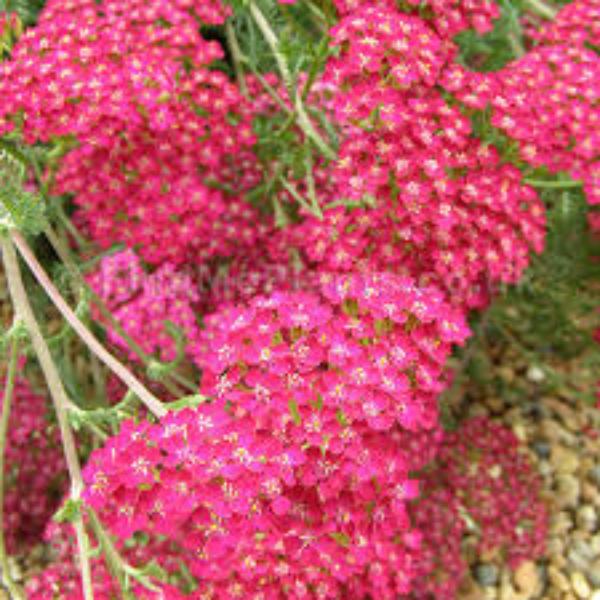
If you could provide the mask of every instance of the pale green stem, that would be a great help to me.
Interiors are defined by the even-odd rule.
[[[283,186],[294,198],[297,202],[311,214],[318,217],[314,210],[313,206],[301,195],[293,184],[287,181],[284,177],[280,177],[280,181]]]
[[[62,241],[54,232],[48,224],[44,232],[50,243],[69,272],[71,280],[70,282],[73,293],[76,298],[80,295],[80,288],[84,287],[86,283],[84,279],[66,251]],[[98,360],[94,354],[90,352],[90,359],[94,384],[97,398],[103,398],[105,394],[105,388],[103,375]]]
[[[136,580],[145,587],[152,591],[158,591],[157,587],[145,576],[140,573],[139,570],[132,566],[124,560],[120,554],[104,528],[97,514],[92,508],[88,507],[87,511],[91,526],[102,548],[107,560],[113,574],[118,580],[122,591],[126,591],[124,583],[124,575],[128,575]]]
[[[44,232],[54,249],[74,280],[89,293],[93,302],[100,311],[103,317],[107,319],[111,327],[117,332],[119,336],[127,345],[132,352],[147,366],[150,362],[151,358],[147,355],[139,344],[129,335],[107,307],[102,299],[89,285],[81,273],[71,256],[69,250],[55,233],[50,226],[47,226]],[[174,372],[167,375],[193,393],[197,392],[197,386],[178,373]],[[174,387],[169,383],[162,382],[173,395],[178,395],[179,391],[176,386]]]
[[[519,58],[525,55],[526,53],[525,49],[519,35],[512,31],[507,34],[507,38],[515,57]]]
[[[526,4],[542,17],[553,20],[556,16],[558,11],[541,0],[526,0]]]
[[[248,97],[248,90],[242,67],[242,61],[241,59],[242,55],[236,35],[230,18],[228,19],[225,26],[226,37],[228,46],[230,50],[235,74],[238,85],[243,96]]]
[[[90,244],[83,236],[80,232],[78,228],[73,224],[71,220],[65,212],[62,206],[58,205],[56,209],[57,214],[61,221],[64,226],[77,242],[78,246],[85,248],[90,246]]]
[[[1,418],[0,423],[0,567],[2,571],[2,579],[4,584],[8,589],[12,598],[16,600],[24,600],[24,595],[12,579],[6,546],[4,532],[4,494],[5,482],[4,478],[5,466],[5,455],[12,400],[16,376],[18,356],[18,342],[17,335],[12,336],[6,379],[4,389],[4,393]]]
[[[525,183],[534,187],[546,189],[564,189],[577,188],[582,186],[582,182],[578,181],[546,181],[540,180],[524,179],[524,183]]]
[[[255,2],[251,1],[249,6],[251,14],[262,33],[273,54],[283,81],[288,91],[290,98],[294,98],[294,107],[298,118],[297,121],[300,127],[326,157],[332,160],[336,158],[336,153],[326,142],[316,130],[306,112],[300,92],[294,89],[292,76],[284,55],[281,50],[279,41],[277,36],[264,16],[262,12]]]
[[[18,232],[13,230],[10,234],[12,240],[35,277],[59,311],[83,341],[102,362],[130,388],[156,417],[161,418],[167,413],[167,409],[161,401],[149,391],[139,379],[123,364],[110,353],[96,338],[67,304],[42,267],[39,263],[22,235]]]
[[[293,115],[294,114],[293,110],[289,107],[277,92],[268,82],[261,73],[257,71],[247,57],[242,56],[241,59],[242,63],[246,65],[261,84],[265,90],[274,101],[280,108],[284,112],[289,115]]]
[[[306,176],[306,180],[309,198],[313,207],[313,213],[322,221],[324,217],[319,200],[317,196],[316,187],[313,172],[313,166],[312,154],[309,148],[305,160]]]
[[[30,304],[21,276],[17,255],[13,244],[14,236],[11,231],[11,236],[1,235],[2,255],[9,289],[15,313],[25,325],[48,386],[60,432],[63,449],[71,484],[70,496],[75,501],[79,500],[84,486],[73,434],[69,425],[67,413],[69,401],[58,372]],[[94,600],[91,578],[91,570],[88,553],[88,544],[82,518],[79,514],[73,522],[78,544],[82,586],[85,600]]]

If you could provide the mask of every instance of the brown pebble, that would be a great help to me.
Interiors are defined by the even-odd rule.
[[[577,452],[561,445],[555,445],[551,447],[550,461],[556,472],[560,473],[573,474],[578,470],[580,461]]]
[[[570,588],[570,584],[568,579],[555,565],[551,564],[548,568],[548,578],[551,584],[563,592],[567,592]]]

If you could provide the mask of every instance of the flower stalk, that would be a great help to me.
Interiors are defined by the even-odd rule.
[[[16,251],[13,244],[14,232],[1,236],[2,256],[10,295],[16,315],[23,323],[28,332],[33,347],[46,380],[54,408],[61,436],[63,449],[71,484],[70,498],[78,502],[84,487],[82,475],[73,434],[68,421],[68,408],[69,400],[47,345],[30,304],[22,279]],[[81,515],[77,514],[73,520],[78,546],[82,586],[85,600],[93,600],[94,596],[91,579],[91,570],[88,552],[88,541]],[[17,239],[21,236],[16,234]]]
[[[10,238],[29,267],[38,282],[43,288],[58,310],[93,353],[131,389],[157,418],[162,418],[168,411],[161,401],[149,391],[137,377],[109,352],[104,347],[67,304],[42,267],[29,247],[24,237],[19,232],[12,230],[10,234]]]
[[[2,582],[9,591],[12,598],[16,600],[24,600],[24,596],[13,580],[10,571],[4,533],[4,523],[5,455],[9,421],[16,376],[18,355],[18,336],[13,333],[10,347],[7,373],[4,388],[4,392],[2,408],[2,412],[0,420],[0,568],[2,572]]]

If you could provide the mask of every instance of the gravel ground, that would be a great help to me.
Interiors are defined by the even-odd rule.
[[[503,567],[497,557],[470,556],[471,573],[458,600],[600,600],[600,411],[577,399],[576,389],[559,394],[537,396],[536,389],[540,373],[530,369],[518,375],[510,368],[500,367],[504,379],[519,378],[531,391],[526,398],[519,398],[513,403],[497,397],[488,397],[479,402],[469,404],[468,412],[472,415],[487,414],[509,426],[526,447],[531,459],[543,477],[545,498],[550,511],[549,535],[545,557],[536,562],[530,561],[523,564],[514,573]],[[572,373],[577,373],[575,365]]]

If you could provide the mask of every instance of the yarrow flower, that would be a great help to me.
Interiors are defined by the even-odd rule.
[[[442,367],[453,343],[462,343],[469,333],[462,316],[446,304],[440,292],[430,288],[418,289],[413,280],[386,273],[366,274],[324,275],[317,292],[280,293],[252,300],[247,308],[235,307],[208,316],[197,353],[199,366],[204,370],[203,393],[231,396],[231,391],[241,385],[244,410],[250,411],[257,420],[263,408],[268,421],[270,407],[247,389],[254,377],[260,389],[273,385],[287,408],[289,395],[286,389],[298,394],[298,411],[310,410],[311,403],[319,396],[344,412],[344,419],[365,419],[376,429],[390,429],[395,422],[413,431],[436,424],[436,393],[444,388]],[[318,434],[324,439],[325,431]]]
[[[102,247],[120,240],[137,249],[147,261],[157,264],[165,260],[202,262],[216,255],[230,253],[236,245],[253,243],[254,233],[252,223],[260,218],[254,209],[240,201],[239,192],[248,183],[241,174],[245,163],[252,160],[251,106],[222,72],[210,71],[205,67],[223,55],[219,44],[201,39],[196,18],[221,24],[229,12],[215,2],[130,2],[125,12],[120,2],[108,1],[100,5],[92,0],[81,0],[70,2],[50,2],[42,12],[38,26],[26,32],[15,47],[10,60],[0,66],[5,91],[0,102],[0,133],[19,128],[28,142],[66,138],[65,147],[71,149],[59,166],[54,193],[74,193],[78,219]]]
[[[86,468],[87,502],[97,508],[114,533],[123,539],[138,530],[166,536],[193,554],[189,566],[208,598],[249,597],[253,594],[291,598],[362,598],[366,594],[390,599],[409,591],[420,538],[411,528],[406,509],[407,502],[419,494],[419,485],[409,474],[425,457],[405,452],[411,432],[423,432],[422,442],[437,437],[436,395],[444,385],[442,367],[453,343],[462,343],[469,330],[436,290],[416,288],[410,280],[384,274],[324,278],[318,292],[279,293],[254,299],[245,307],[231,307],[207,318],[207,328],[198,347],[198,362],[205,372],[201,391],[213,397],[215,402],[169,415],[157,425],[125,423],[119,435],[93,454]]]
[[[178,356],[176,339],[164,323],[168,321],[178,329],[188,345],[197,340],[199,333],[195,310],[195,306],[200,298],[192,278],[184,272],[176,270],[171,264],[165,263],[152,273],[146,273],[137,255],[130,249],[103,258],[94,272],[88,276],[88,282],[129,336],[134,339],[146,354],[163,361],[172,361]],[[139,358],[109,323],[105,323],[109,341],[135,361]],[[94,311],[94,315],[101,323],[103,319],[99,311]]]
[[[378,489],[370,483],[371,495],[355,499],[349,488],[342,497],[319,498],[301,478],[298,469],[310,459],[313,477],[349,477],[343,462],[318,451],[309,456],[307,451],[285,446],[267,433],[256,431],[251,418],[230,417],[221,403],[168,415],[159,425],[125,423],[120,433],[92,456],[85,472],[88,488],[85,497],[121,540],[139,530],[164,536],[187,551],[186,563],[199,582],[197,597],[221,598],[246,597],[261,593],[274,598],[339,598],[342,589],[348,589],[351,597],[362,598],[364,590],[382,590],[385,599],[407,588],[411,566],[410,533],[404,512],[396,513],[388,504],[378,502]],[[385,437],[375,441],[373,451],[391,471],[398,460],[385,451]],[[414,496],[415,490],[408,478],[396,492],[397,503]],[[372,472],[363,476],[371,481]]]
[[[34,392],[26,379],[17,376],[15,384],[7,437],[5,461],[6,465],[5,477],[4,522],[6,542],[9,553],[18,553],[40,540],[47,522],[57,507],[65,487],[65,468],[58,430],[50,426],[46,416],[47,407],[46,398]],[[0,387],[0,398],[5,393]]]
[[[574,178],[582,180],[587,199],[592,204],[600,204],[600,162],[597,158],[597,151],[600,140],[600,120],[597,109],[600,99],[600,58],[591,51],[575,46],[550,46],[537,48],[521,59],[511,64],[498,74],[496,92],[491,101],[493,111],[491,123],[519,142],[521,156],[533,166],[544,166],[553,172],[565,171]]]
[[[462,31],[469,29],[475,29],[480,35],[493,30],[493,20],[500,16],[499,8],[495,3],[489,0],[481,0],[474,2],[467,0],[428,0],[424,2],[417,0],[409,0],[401,6],[403,11],[424,16],[440,36],[449,40]],[[388,9],[397,10],[397,3],[392,0],[376,0],[376,2],[361,0],[333,0],[340,16],[345,16],[365,6],[383,7]]]
[[[521,159],[535,167],[544,167],[554,173],[566,172],[574,179],[582,181],[588,202],[593,205],[600,203],[600,162],[596,156],[600,135],[600,120],[597,109],[600,100],[600,59],[594,52],[574,43],[570,45],[539,46],[494,74],[473,74],[457,66],[446,73],[445,87],[469,106],[483,109],[489,102],[492,112],[491,123],[505,134],[518,142]]]
[[[539,44],[549,45],[572,44],[583,45],[587,43],[591,45],[597,44],[600,37],[600,2],[596,0],[576,0],[562,6],[555,18],[537,30],[529,28],[528,33]]]
[[[333,207],[325,211],[324,219],[307,216],[303,223],[284,232],[314,268],[341,272],[359,268],[410,275],[422,283],[440,286],[454,303],[465,308],[482,307],[487,303],[495,283],[517,281],[529,263],[529,251],[542,251],[545,225],[544,207],[532,188],[523,184],[519,170],[501,162],[495,149],[473,138],[469,121],[458,109],[447,104],[438,86],[446,77],[453,51],[424,20],[378,7],[360,8],[343,19],[333,31],[333,42],[340,47],[339,55],[328,63],[323,80],[340,90],[334,102],[335,116],[343,131],[339,158],[332,171]]]

